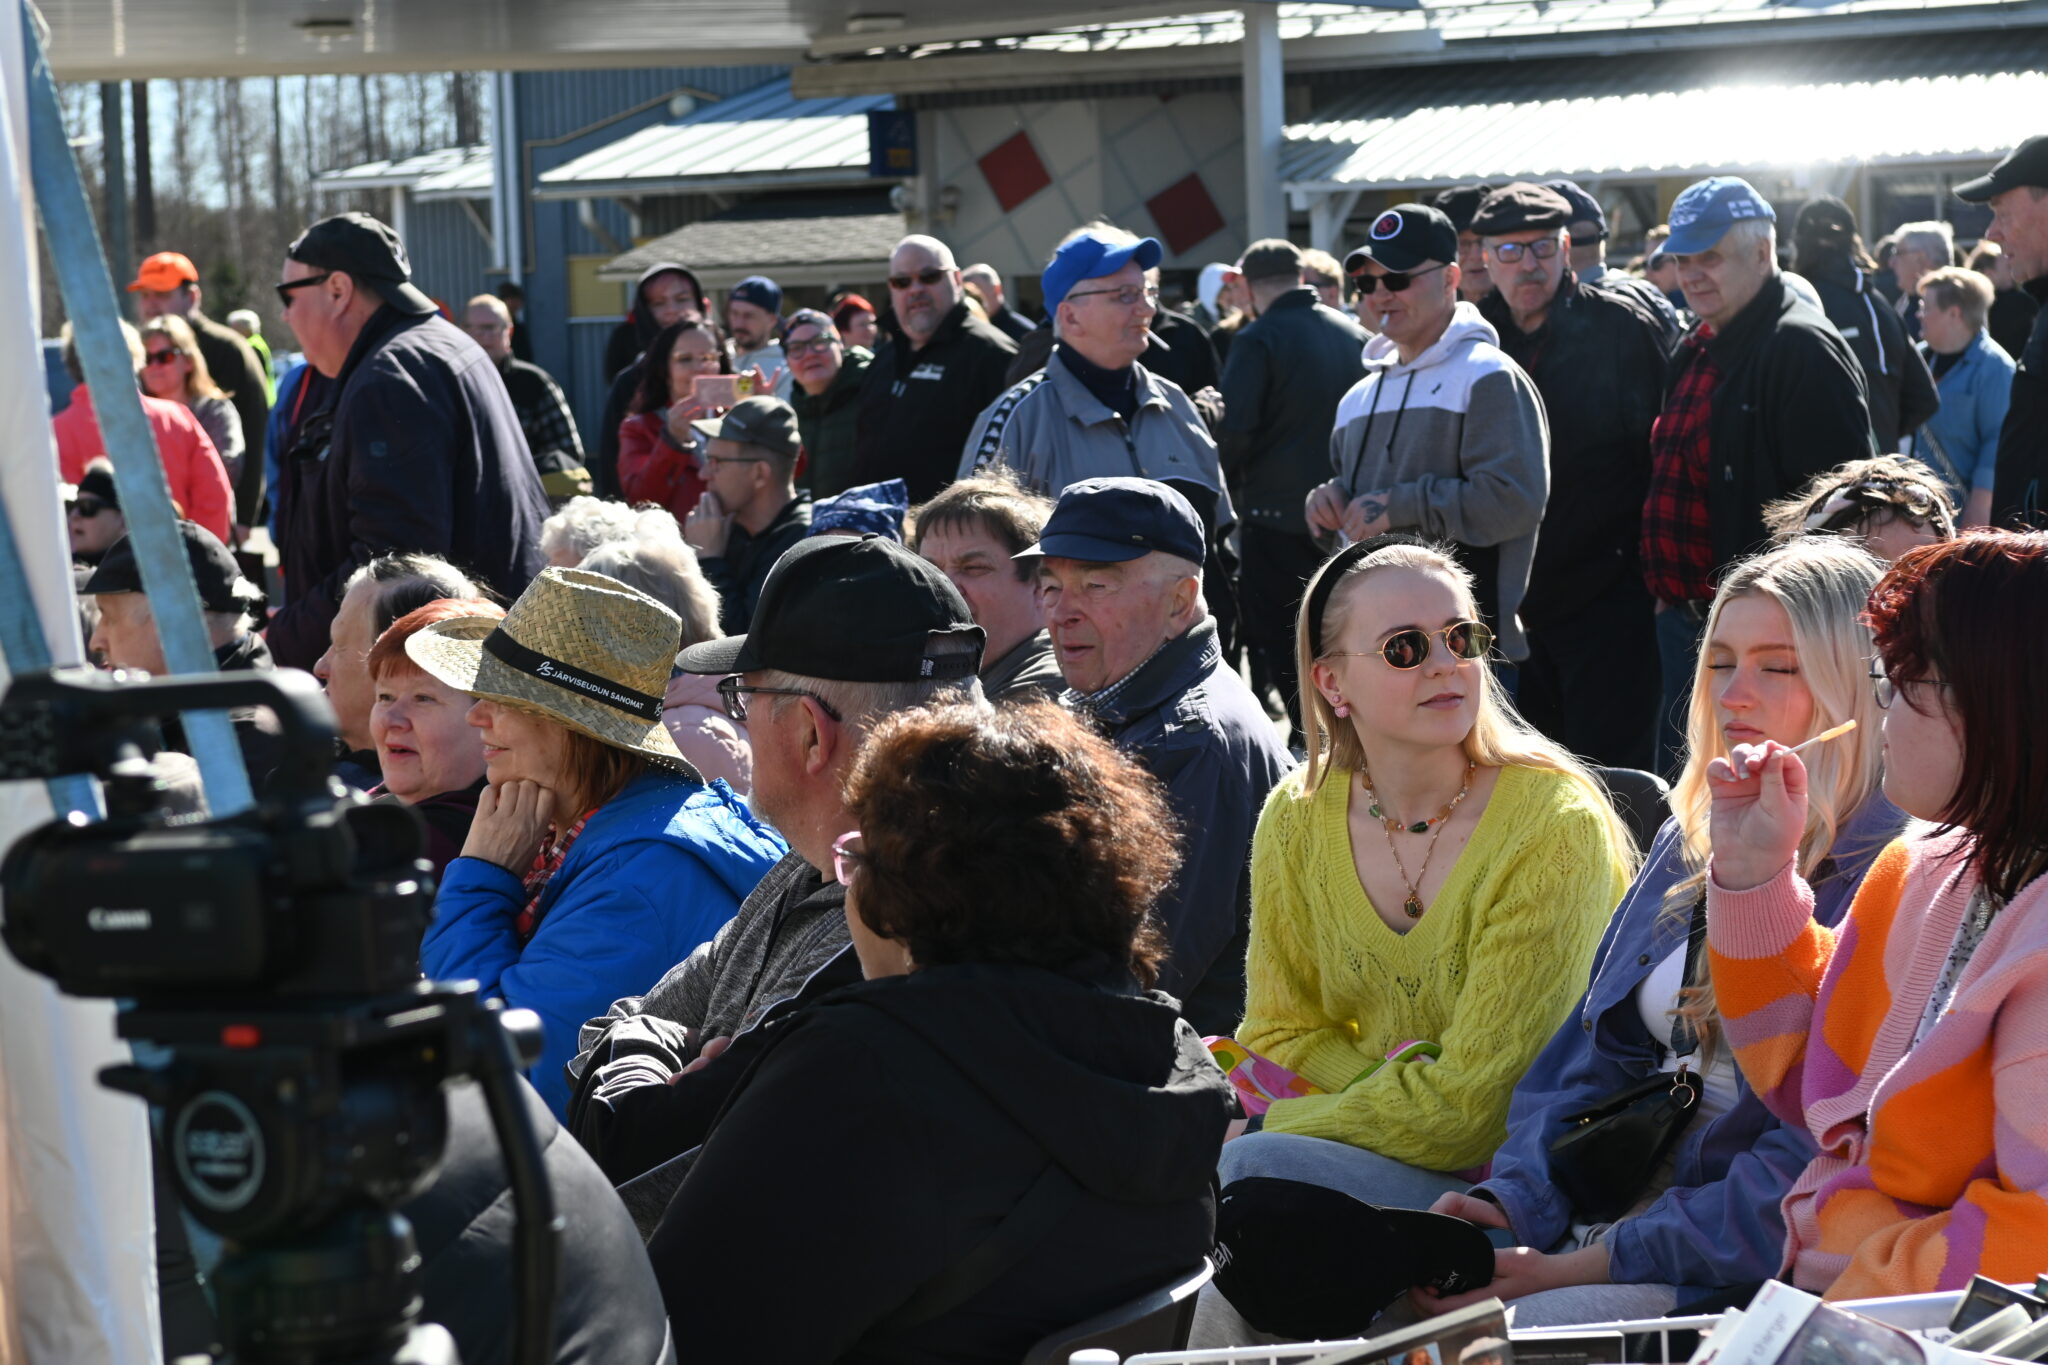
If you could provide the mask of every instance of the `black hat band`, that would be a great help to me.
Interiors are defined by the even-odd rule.
[[[660,722],[663,705],[662,697],[639,692],[525,647],[511,637],[500,626],[483,639],[482,647],[485,652],[517,671],[564,688],[652,723]]]
[[[1312,658],[1320,659],[1324,654],[1323,621],[1328,602],[1338,582],[1360,561],[1379,551],[1401,545],[1409,545],[1427,548],[1429,543],[1419,537],[1397,532],[1384,534],[1351,544],[1332,557],[1319,573],[1308,599],[1308,625]]]

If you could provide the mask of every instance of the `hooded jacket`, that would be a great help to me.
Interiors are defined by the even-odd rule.
[[[799,385],[792,389],[788,400],[796,412],[805,460],[804,484],[815,501],[834,496],[856,485],[853,477],[861,390],[874,358],[870,352],[858,346],[845,347],[843,364],[823,393],[813,396]]]
[[[742,899],[787,849],[779,835],[760,823],[724,783],[703,786],[667,772],[645,772],[592,815],[540,896],[541,918],[530,940],[521,944],[515,922],[528,901],[522,875],[475,857],[459,857],[447,864],[421,950],[422,972],[432,980],[476,980],[484,996],[539,1012],[545,1027],[545,1046],[529,1077],[559,1119],[570,1097],[564,1066],[575,1053],[578,1027],[616,1000],[646,989],[730,921]]]
[[[618,478],[620,429],[640,380],[640,360],[646,348],[661,331],[644,299],[645,284],[663,273],[677,273],[688,279],[701,300],[707,297],[695,273],[679,263],[663,261],[650,266],[636,281],[631,309],[608,340],[604,372],[610,385],[601,415],[594,454],[588,466],[596,497],[618,499],[622,496]]]
[[[1901,439],[1914,433],[1941,407],[1941,399],[1927,364],[1908,336],[1904,325],[1868,276],[1843,253],[1831,252],[1800,261],[1799,272],[1819,294],[1826,316],[1849,345],[1862,366],[1872,430],[1880,453],[1899,450]]]
[[[883,342],[864,380],[859,403],[853,486],[903,478],[913,506],[929,499],[953,479],[961,448],[980,413],[1003,392],[1006,372],[1017,348],[1010,338],[972,314],[964,300],[945,317],[924,347],[914,349],[891,310],[879,319]]]
[[[1227,1084],[1171,1002],[1097,963],[1066,974],[1011,964],[944,965],[848,987],[785,1020],[720,1118],[647,1247],[685,1359],[739,1360],[759,1357],[763,1319],[773,1320],[777,1362],[1014,1363],[1045,1334],[1108,1310],[1197,1267],[1214,1239],[1213,1172],[1233,1106]],[[1057,1218],[1007,1270],[955,1308],[912,1326],[892,1320],[905,1301],[978,1247],[1050,1169],[1071,1181]],[[754,1313],[702,1312],[704,1304],[755,1304]],[[828,1115],[833,1138],[821,1147],[817,1124]]]
[[[549,506],[510,397],[491,359],[473,340],[438,315],[407,316],[385,306],[366,322],[328,394],[328,406],[299,420],[285,458],[289,495],[281,516],[285,606],[271,618],[268,639],[282,666],[309,668],[325,649],[344,586],[354,570],[384,552],[409,551],[440,556],[509,599],[516,598],[545,563],[539,534]]]
[[[1330,451],[1333,470],[1348,499],[1377,490],[1387,494],[1390,529],[1448,541],[1477,581],[1479,604],[1508,659],[1519,661],[1529,654],[1518,616],[1529,579],[1549,490],[1549,429],[1541,397],[1527,374],[1499,348],[1497,333],[1473,305],[1460,300],[1443,335],[1409,364],[1388,337],[1376,334],[1363,347],[1364,376],[1338,405]]]
[[[205,527],[224,543],[231,543],[232,490],[218,453],[194,414],[184,404],[141,394],[140,399],[164,468],[171,495],[185,518]],[[58,449],[60,477],[67,483],[78,484],[90,460],[107,455],[88,387],[83,382],[74,387],[69,405],[50,420]]]

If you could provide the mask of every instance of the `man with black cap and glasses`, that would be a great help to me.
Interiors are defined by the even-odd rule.
[[[508,598],[516,597],[545,563],[539,531],[550,510],[515,410],[491,359],[412,284],[405,249],[391,227],[352,211],[317,222],[290,245],[277,288],[284,314],[314,371],[332,380],[322,409],[299,418],[283,462],[284,505],[278,511],[285,603],[272,619],[267,636],[280,664],[308,668],[327,648],[329,627],[350,574],[377,554],[413,550],[447,559]]]
[[[1394,530],[1448,542],[1476,579],[1478,602],[1507,661],[1518,662],[1529,653],[1519,618],[1549,487],[1548,432],[1541,397],[1525,372],[1499,348],[1497,333],[1472,304],[1460,300],[1459,238],[1450,220],[1439,210],[1413,203],[1394,206],[1372,221],[1367,243],[1346,258],[1346,273],[1368,298],[1379,332],[1363,348],[1365,376],[1340,402],[1331,439],[1332,479],[1311,491],[1304,510],[1310,533],[1351,543]]]
[[[1171,949],[1159,987],[1181,1000],[1183,1015],[1204,1035],[1230,1033],[1242,1018],[1250,907],[1249,842],[1270,789],[1294,766],[1263,710],[1222,654],[1215,623],[1203,602],[1204,524],[1191,503],[1172,486],[1152,479],[1105,476],[1072,483],[1060,496],[1037,544],[1016,557],[1036,561],[1045,620],[1067,688],[1060,701],[1091,718],[1110,740],[1161,779],[1183,835],[1181,871],[1156,908]]]
[[[701,458],[707,489],[684,522],[684,537],[698,555],[705,577],[721,595],[721,627],[729,634],[745,634],[768,574],[781,555],[809,533],[812,505],[795,490],[794,472],[800,449],[797,414],[788,403],[769,395],[746,398],[721,417],[696,420],[691,424],[706,444]]]
[[[1987,175],[1955,187],[1957,197],[1972,203],[1988,203],[1995,216],[1985,239],[1999,244],[2009,259],[2014,280],[2043,307],[2036,317],[2029,339],[2018,357],[2007,414],[1999,437],[1992,514],[1994,525],[2039,530],[2048,520],[2048,133],[2025,140]]]
[[[1574,208],[1549,187],[1517,182],[1492,193],[1475,216],[1494,289],[1478,308],[1497,331],[1501,349],[1527,372],[1542,397],[1549,426],[1552,497],[1546,509],[1520,613],[1529,630],[1529,655],[1520,670],[1517,701],[1526,718],[1567,747],[1606,766],[1654,768],[1660,676],[1654,630],[1654,602],[1643,585],[1638,557],[1642,506],[1648,482],[1650,432],[1661,406],[1666,353],[1661,323],[1637,296],[1599,288],[1577,278],[1567,235]]]
[[[624,998],[582,1028],[579,1054],[568,1066],[575,1089],[567,1123],[616,1182],[635,1181],[621,1192],[644,1229],[651,1229],[688,1166],[678,1158],[693,1148],[764,1038],[757,1027],[778,1003],[777,1017],[862,976],[845,927],[845,889],[833,875],[832,843],[853,828],[841,787],[866,734],[885,717],[948,696],[980,699],[977,677],[985,638],[961,596],[940,570],[891,539],[869,537],[807,539],[775,563],[747,633],[690,647],[676,661],[686,672],[719,675],[728,714],[748,727],[754,753],[753,807],[789,841],[791,852],[771,869],[715,938],[669,972],[644,996]]]

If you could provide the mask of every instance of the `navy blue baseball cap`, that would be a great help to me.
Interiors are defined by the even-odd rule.
[[[1671,234],[1660,250],[1671,255],[1695,255],[1712,249],[1737,221],[1760,219],[1775,222],[1775,213],[1770,203],[1743,178],[1715,176],[1699,181],[1684,190],[1673,204],[1668,218]]]
[[[1082,281],[1113,274],[1134,259],[1141,269],[1148,270],[1159,264],[1163,256],[1163,248],[1157,240],[1149,237],[1128,245],[1121,245],[1091,232],[1084,232],[1061,246],[1042,274],[1043,303],[1048,311],[1056,309],[1074,287]]]
[[[1369,228],[1367,242],[1347,255],[1343,266],[1348,277],[1361,275],[1364,261],[1371,260],[1391,272],[1409,273],[1428,263],[1455,263],[1458,252],[1458,229],[1441,209],[1416,203],[1395,204],[1375,218]]]
[[[761,275],[753,275],[738,281],[730,292],[729,299],[748,303],[759,307],[772,314],[779,316],[783,299],[783,290],[773,280]]]
[[[1066,486],[1042,531],[1039,543],[1012,557],[1016,559],[1050,556],[1102,563],[1127,562],[1153,552],[1168,553],[1200,564],[1206,555],[1203,523],[1186,496],[1166,483],[1144,478],[1121,476],[1081,480]]]

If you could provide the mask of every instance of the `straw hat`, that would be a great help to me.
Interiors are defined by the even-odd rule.
[[[539,712],[567,727],[609,745],[646,756],[656,764],[701,783],[699,772],[681,755],[662,720],[662,700],[682,630],[680,618],[665,605],[615,579],[582,570],[552,567],[542,570],[501,621],[478,617],[455,618],[431,624],[407,639],[407,655],[430,675],[466,694]]]

